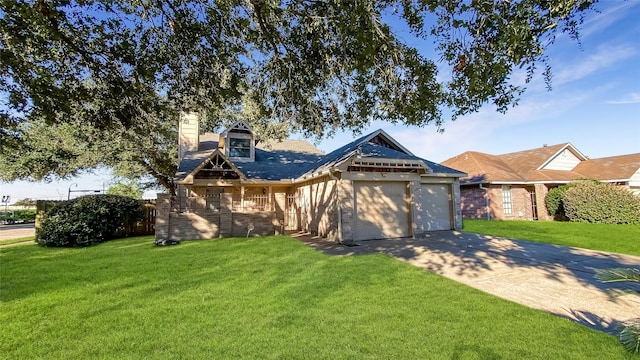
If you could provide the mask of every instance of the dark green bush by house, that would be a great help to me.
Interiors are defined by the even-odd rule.
[[[562,221],[567,221],[562,201],[562,196],[563,198],[565,191],[574,185],[568,184],[554,188],[550,189],[545,198],[546,207],[549,215],[554,217],[555,220]]]
[[[587,181],[581,181],[565,191],[562,201],[566,215],[570,221],[609,224],[635,224],[640,222],[640,198],[627,189],[622,187],[610,184]]]
[[[78,246],[87,246],[111,239],[114,233],[128,222],[143,220],[144,216],[144,208],[141,201],[118,195],[88,195],[57,205],[46,213],[39,228],[36,241],[43,246],[73,247]]]

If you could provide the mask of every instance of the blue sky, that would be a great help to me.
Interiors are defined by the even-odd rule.
[[[553,90],[548,92],[539,74],[527,87],[527,92],[521,96],[520,105],[503,115],[490,106],[486,106],[479,112],[445,124],[445,132],[441,134],[432,126],[421,128],[375,123],[362,130],[365,134],[381,128],[418,156],[434,161],[440,162],[465,151],[478,151],[493,154],[500,154],[568,142],[577,147],[584,155],[595,158],[640,152],[640,20],[640,0],[619,1],[603,0],[595,6],[601,13],[591,13],[583,24],[581,47],[567,36],[560,36],[548,50],[553,73]],[[0,183],[0,194],[11,196],[12,202],[22,198],[66,199],[69,190],[101,190],[112,182],[109,172],[99,171],[95,174],[49,183],[32,183],[26,182]],[[354,136],[350,133],[340,133],[317,144],[322,151],[329,152],[351,141]]]

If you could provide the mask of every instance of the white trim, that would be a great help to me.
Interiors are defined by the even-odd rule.
[[[585,161],[589,159],[585,156],[570,143],[568,143],[560,149],[555,153],[540,166],[535,170],[542,170],[566,149],[568,149],[573,153],[578,157],[580,161]]]

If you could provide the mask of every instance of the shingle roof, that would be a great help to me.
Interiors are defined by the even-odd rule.
[[[286,140],[280,141],[272,141],[256,145],[255,162],[247,163],[238,162],[233,164],[249,179],[278,180],[298,177],[316,163],[323,153],[308,142],[301,140]],[[218,146],[219,138],[218,134],[207,133],[200,136],[199,151],[186,153],[179,165],[175,178],[177,180],[182,180],[197,168]]]
[[[461,169],[467,172],[468,176],[462,179],[462,183],[476,183],[499,182],[511,183],[526,182],[565,182],[581,178],[590,178],[602,180],[610,180],[629,179],[634,173],[640,169],[640,154],[635,154],[596,159],[588,159],[584,157],[569,143],[561,144],[499,155],[492,155],[478,152],[468,151],[441,162],[445,165]],[[580,162],[572,171],[539,169],[563,149],[568,149],[578,154]]]
[[[445,166],[418,157],[410,153],[382,130],[378,130],[355,140],[326,155],[305,140],[296,140],[271,141],[256,144],[255,162],[235,162],[235,166],[249,179],[273,180],[294,179],[306,174],[322,171],[334,167],[358,153],[362,158],[377,159],[393,159],[422,161],[434,173],[464,176],[464,173]],[[200,144],[197,152],[187,152],[179,165],[175,180],[183,180],[211,155],[213,150],[218,149],[219,135],[208,133],[200,136]],[[379,135],[388,146],[384,146],[371,140]]]
[[[594,178],[602,180],[612,180],[629,179],[640,170],[640,153],[634,153],[636,154],[621,155],[617,156],[593,159],[581,163],[573,170],[589,178]]]
[[[334,167],[355,155],[359,155],[362,159],[388,159],[411,160],[420,161],[424,162],[433,173],[448,174],[455,176],[464,176],[464,173],[446,166],[435,163],[421,158],[409,153],[399,144],[392,138],[382,130],[378,130],[361,137],[345,145],[322,157],[309,173],[318,172]],[[396,149],[390,147],[381,145],[373,141],[377,136],[381,136],[385,140]]]

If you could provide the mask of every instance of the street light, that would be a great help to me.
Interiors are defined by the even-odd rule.
[[[8,204],[10,201],[10,195],[3,195],[1,200],[3,201],[1,202],[5,204],[5,211],[4,215],[7,216],[8,212]]]
[[[75,184],[76,189],[78,186],[78,184],[76,183],[72,184],[71,184],[68,189],[68,196],[67,200],[70,200],[71,186],[72,188]]]

